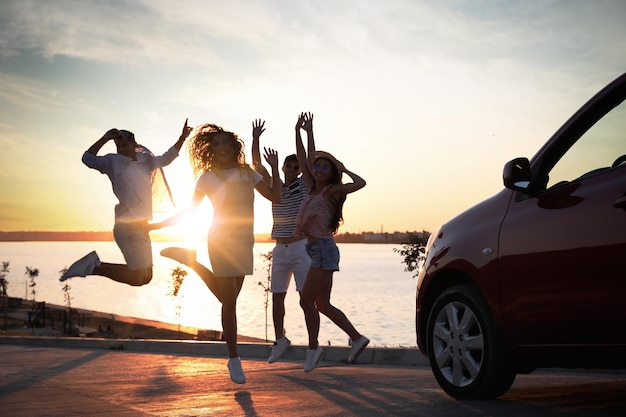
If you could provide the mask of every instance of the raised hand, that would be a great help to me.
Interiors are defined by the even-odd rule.
[[[264,131],[265,129],[264,127],[265,121],[264,121],[260,119],[256,119],[253,121],[252,128],[253,126],[252,134],[253,138],[257,138],[258,139]]]
[[[305,131],[310,132],[313,130],[313,114],[310,112],[303,112],[301,116],[303,119],[303,123],[302,127]]]
[[[338,172],[339,174],[346,172],[347,174],[348,170],[345,167],[343,163],[340,161],[335,159],[336,164]]]
[[[299,129],[303,128],[304,123],[306,114],[303,111],[299,116],[297,122],[295,126],[296,131],[299,131]]]
[[[115,139],[119,137],[120,135],[120,133],[118,129],[114,128],[106,132],[103,137],[108,140]]]
[[[264,147],[264,157],[267,163],[273,168],[278,167],[278,153],[273,149]]]
[[[188,126],[188,119],[186,119],[183,127],[182,132],[179,138],[183,140],[187,138],[192,130],[193,130],[193,128]]]

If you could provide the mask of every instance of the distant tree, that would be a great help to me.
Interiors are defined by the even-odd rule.
[[[65,305],[67,308],[67,313],[66,315],[67,319],[67,323],[64,323],[64,332],[66,335],[75,336],[79,334],[73,324],[73,321],[71,305],[71,300],[72,298],[70,292],[71,288],[69,284],[70,280],[65,280],[62,289],[64,296]],[[58,272],[61,276],[67,271],[67,268],[64,268]]]
[[[72,298],[70,292],[71,288],[69,285],[69,280],[65,280],[63,285],[62,290],[64,293],[64,298],[65,304],[68,309],[68,312],[72,311],[71,310],[71,300]],[[58,272],[62,275],[67,271],[67,268],[64,268]]]
[[[403,258],[402,262],[406,265],[404,271],[413,273],[412,277],[417,277],[421,265],[425,259],[425,249],[430,233],[425,231],[419,234],[410,233],[408,237],[409,242],[401,245],[401,249],[393,248],[393,251],[400,254]]]
[[[31,289],[32,301],[35,302],[36,294],[36,288],[35,290],[36,284],[35,279],[37,278],[39,274],[39,270],[37,268],[33,268],[26,266],[25,274],[30,280],[29,286]]]
[[[266,278],[266,282],[264,283],[259,280],[258,285],[262,287],[265,293],[265,301],[264,305],[265,309],[265,340],[268,341],[268,319],[269,299],[271,280],[272,253],[272,251],[270,251],[266,253],[260,255],[264,259],[264,263],[267,263],[266,268],[265,267],[267,273]]]
[[[5,278],[10,271],[9,265],[10,265],[8,261],[4,261],[1,263],[0,276],[0,288],[1,306],[4,313],[4,328],[6,331],[8,326],[7,321],[8,299],[8,291],[7,293],[8,285],[8,280]]]
[[[10,263],[7,261],[1,262],[0,277],[0,296],[2,299],[2,305],[4,306],[7,301],[8,303],[8,280],[5,278],[10,271],[10,267],[9,269]]]
[[[178,266],[172,270],[171,274],[172,280],[171,282],[172,286],[170,293],[167,295],[178,297],[177,302],[176,311],[176,315],[178,322],[178,334],[180,340],[180,320],[182,305],[182,294],[180,294],[180,288],[182,285],[186,276],[188,275],[188,272],[179,266]]]

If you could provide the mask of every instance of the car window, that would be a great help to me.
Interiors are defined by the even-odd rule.
[[[621,156],[626,155],[626,100],[608,113],[593,126],[571,147],[555,165],[550,172],[547,187],[549,188],[560,183],[570,182],[600,174],[604,171],[610,169],[615,162]],[[619,166],[626,166],[625,162]]]

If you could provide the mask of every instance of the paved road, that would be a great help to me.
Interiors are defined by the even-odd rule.
[[[193,355],[136,352],[83,348],[0,345],[0,417],[61,416],[274,416],[450,416],[525,416],[626,416],[626,372],[613,373],[544,371],[519,376],[511,390],[497,401],[460,402],[448,397],[440,390],[428,367],[392,366],[365,364],[349,365],[338,362],[321,362],[320,367],[308,374],[303,373],[301,361],[285,361],[269,364],[262,359],[242,360],[248,381],[245,385],[236,385],[229,380],[225,358]]]

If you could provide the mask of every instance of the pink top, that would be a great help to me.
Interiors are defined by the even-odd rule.
[[[297,225],[295,233],[296,236],[305,236],[308,238],[319,238],[326,239],[334,237],[330,225],[334,212],[334,208],[326,196],[328,189],[331,185],[327,185],[321,192],[314,194],[308,194],[302,203],[297,218]]]

